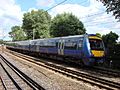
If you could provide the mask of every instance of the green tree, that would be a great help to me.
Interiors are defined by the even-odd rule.
[[[100,33],[96,33],[96,37],[97,36],[101,38],[102,37]]]
[[[103,41],[106,47],[108,47],[108,48],[112,46],[117,43],[116,40],[117,40],[119,36],[115,33],[111,31],[111,32],[107,34],[102,36]]]
[[[36,39],[39,38],[43,38],[50,37],[49,30],[51,18],[52,17],[48,14],[49,13],[43,10],[33,11],[35,10],[33,10],[30,12],[25,13],[23,19],[23,23],[22,27],[23,29],[26,33],[28,39],[32,39],[34,35],[35,40]]]
[[[58,37],[62,36],[75,35],[84,34],[86,31],[82,22],[75,16],[69,13],[62,13],[64,14],[59,14],[55,17],[52,19],[50,29],[50,33],[53,37],[57,37],[60,36]]]
[[[109,14],[109,12],[113,12],[113,14],[115,17],[115,18],[120,20],[120,0],[98,0],[100,1],[106,6],[107,10],[106,10]]]
[[[0,40],[0,44],[4,44],[4,42],[1,38]]]
[[[13,41],[25,40],[26,38],[25,32],[23,30],[20,26],[14,26],[10,29],[13,31],[9,32],[9,34]]]
[[[110,60],[111,61],[112,59],[112,67],[117,68],[117,69],[120,68],[120,45],[118,44],[117,44],[116,40],[117,40],[119,36],[115,33],[114,34],[111,30],[111,32],[107,34],[102,36],[104,42],[106,47],[106,62],[109,67]]]

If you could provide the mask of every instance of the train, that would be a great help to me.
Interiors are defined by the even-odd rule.
[[[21,52],[27,53],[31,53],[37,55],[52,57],[60,57],[64,60],[66,60],[74,62],[87,66],[92,66],[104,63],[105,61],[105,49],[104,44],[101,38],[97,36],[94,34],[85,34],[83,35],[76,35],[70,36],[58,37],[52,38],[40,39],[28,40],[22,41],[8,42],[6,47],[9,49]]]

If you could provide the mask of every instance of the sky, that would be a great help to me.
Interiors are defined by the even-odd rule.
[[[48,12],[52,17],[53,18],[58,14],[60,14],[66,12],[72,13],[73,15],[77,16],[80,21],[82,21],[87,31],[86,31],[88,34],[92,34],[99,33],[103,35],[104,34],[106,34],[112,31],[118,34],[119,36],[120,37],[120,22],[116,22],[119,20],[116,20],[112,13],[107,14],[106,11],[106,7],[100,2],[96,0],[66,0],[65,2],[50,10]],[[61,2],[63,1],[61,0],[0,0],[0,39],[9,40],[11,40],[8,33],[11,31],[11,27],[16,25],[20,26],[22,25],[22,21],[23,15],[24,13],[29,12],[32,10],[36,10],[40,9],[47,10],[52,7],[56,5]],[[119,39],[120,42],[120,38]]]

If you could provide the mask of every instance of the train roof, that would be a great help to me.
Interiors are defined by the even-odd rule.
[[[47,38],[39,39],[29,40],[30,42],[34,41],[43,40],[54,40],[64,38],[62,39],[70,38],[83,37],[85,36],[83,35],[75,35],[73,36],[69,36],[59,37],[51,38]],[[22,41],[21,40],[21,42],[22,42]]]
[[[67,36],[61,37],[49,38],[38,39],[30,40],[20,41],[16,41],[12,43],[19,43],[30,42],[42,40],[53,40],[62,39],[63,38],[64,39],[71,38],[84,37],[85,35],[90,36],[96,36],[96,34],[86,34],[82,35],[77,35]]]

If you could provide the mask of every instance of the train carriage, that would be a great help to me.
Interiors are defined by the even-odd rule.
[[[14,42],[20,46],[16,46],[20,48],[19,49],[27,50],[29,54],[30,52],[35,53],[44,54],[49,56],[53,55],[51,56],[57,56],[55,57],[59,56],[65,58],[72,58],[73,60],[73,62],[79,61],[85,65],[89,66],[91,65],[95,65],[97,63],[103,63],[104,61],[105,53],[104,55],[105,51],[104,45],[101,38],[97,37],[96,35],[91,34],[87,34],[83,35],[78,35],[62,37],[42,39],[31,40],[25,41]],[[15,46],[14,47],[15,49]]]

